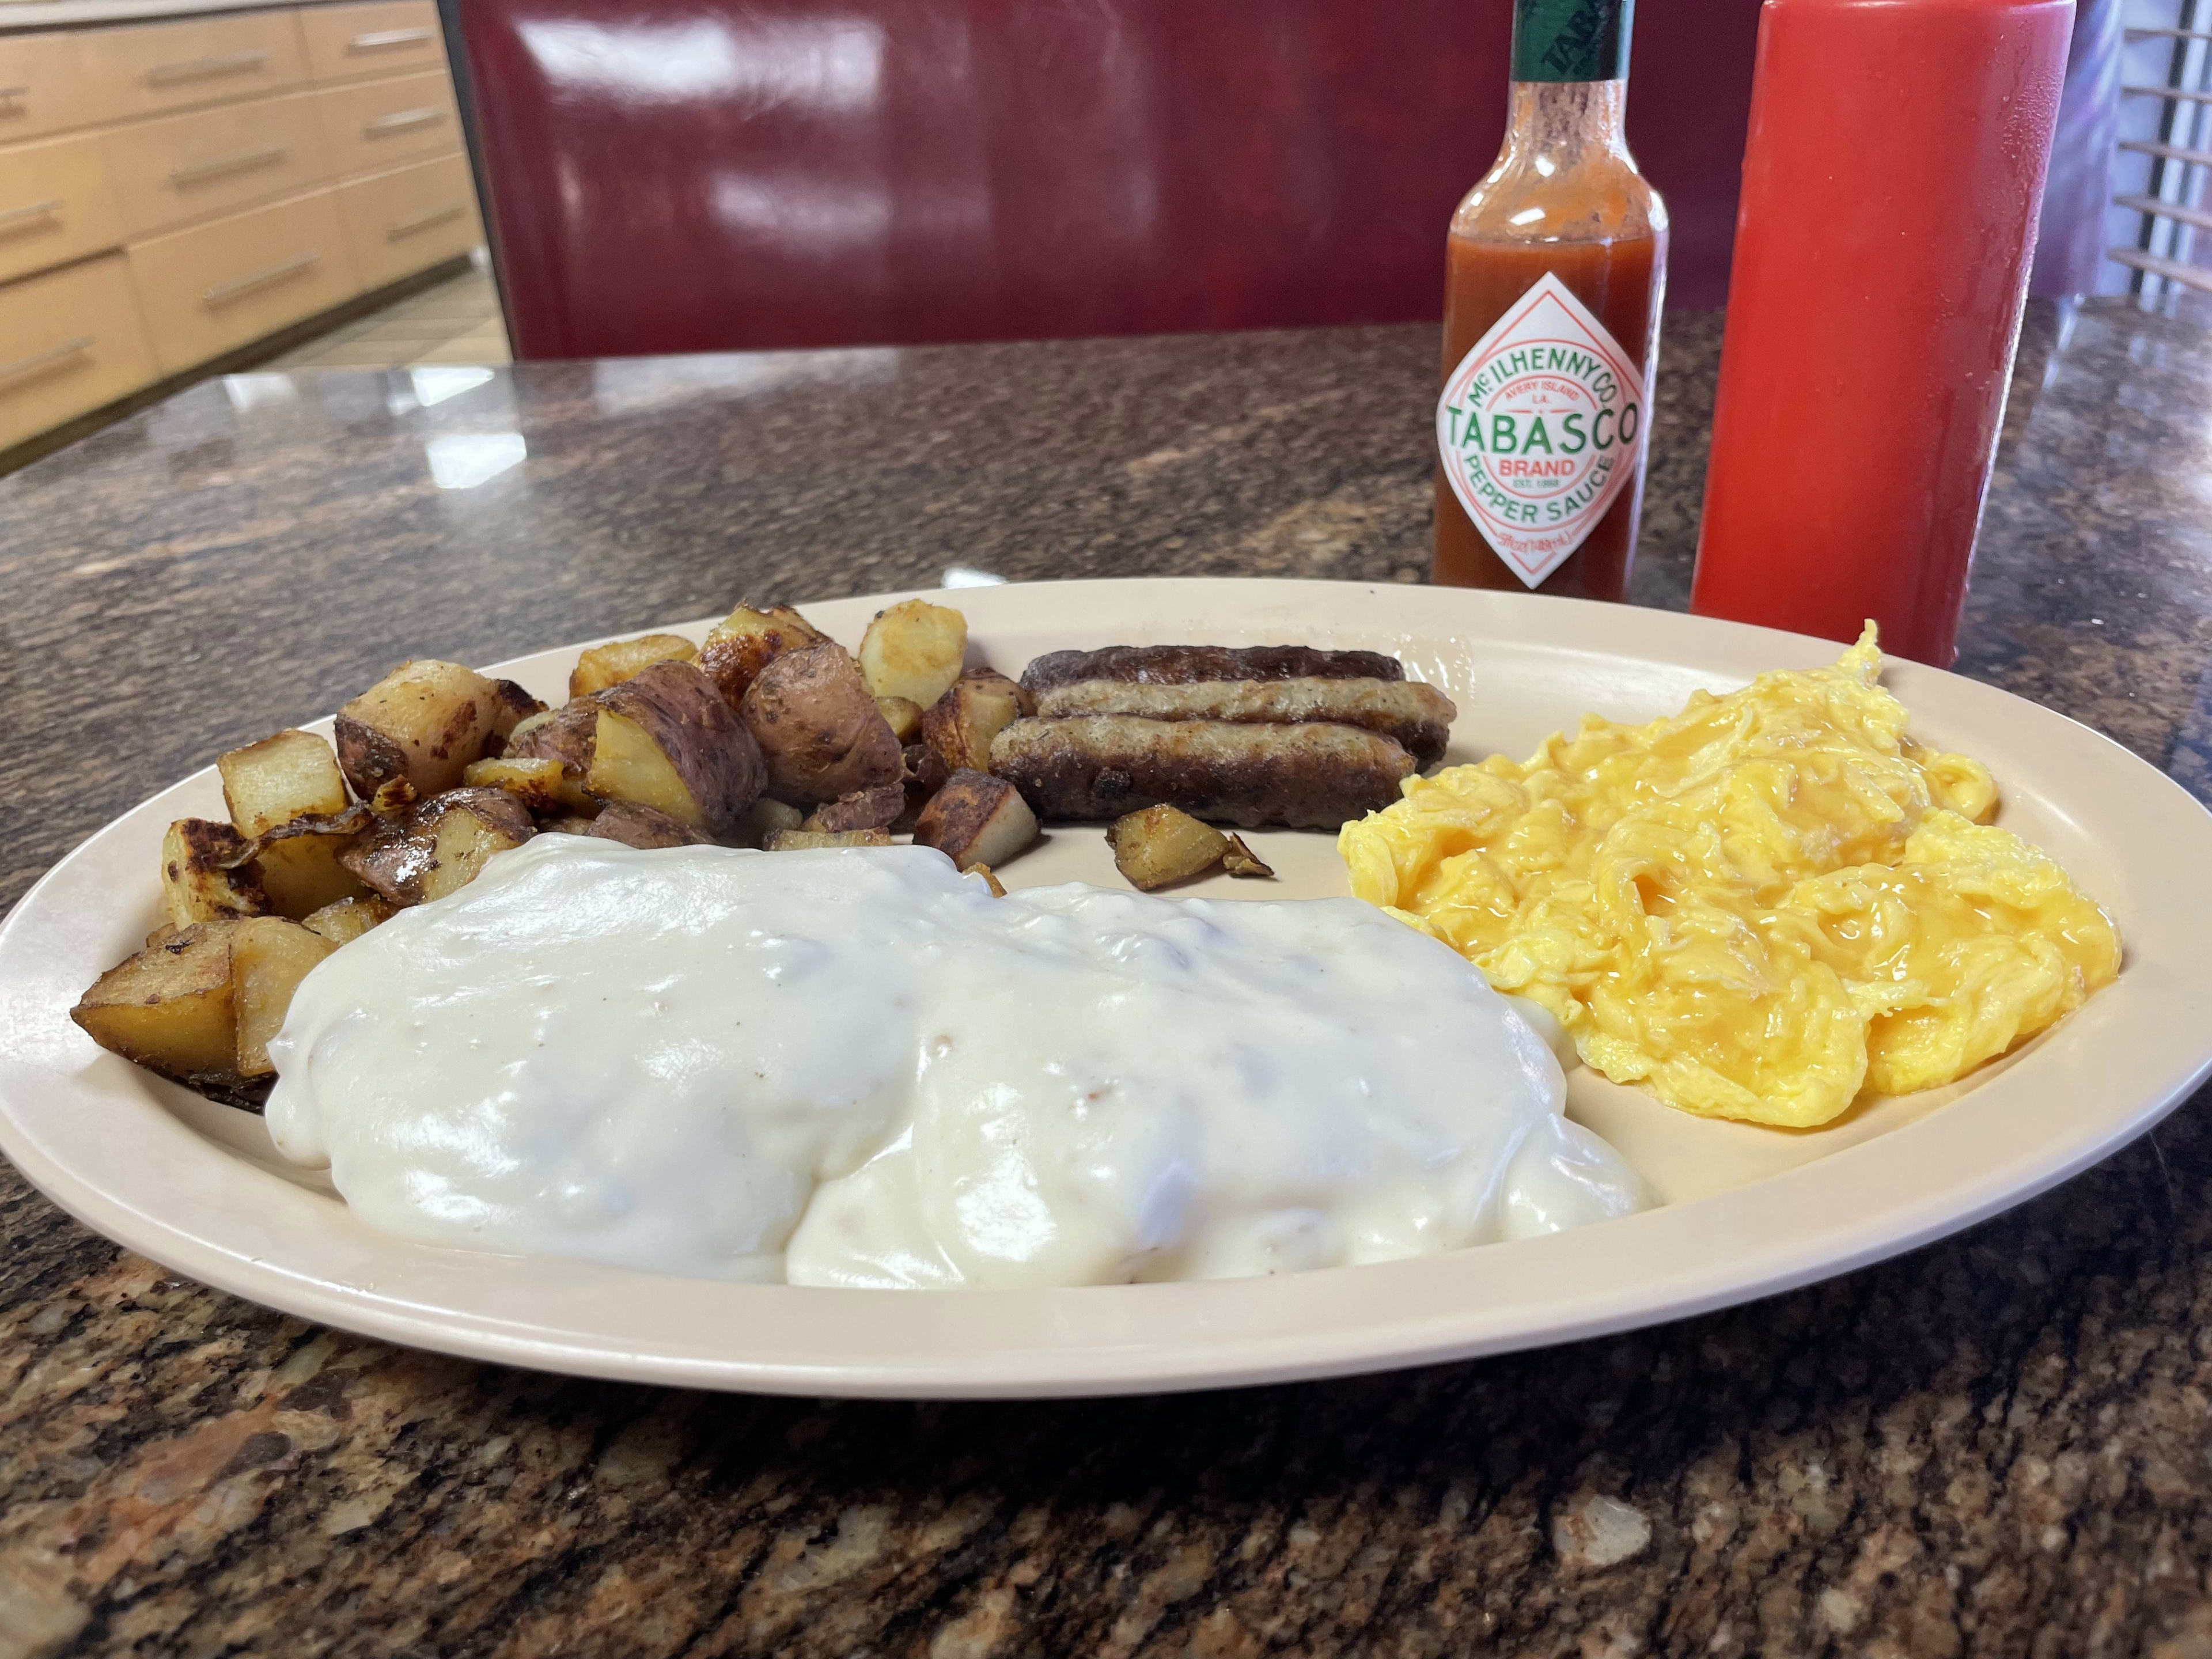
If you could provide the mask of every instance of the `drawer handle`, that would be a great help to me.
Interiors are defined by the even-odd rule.
[[[32,88],[27,84],[0,86],[0,103],[11,103],[27,98]]]
[[[397,241],[418,232],[462,216],[466,210],[466,203],[457,203],[435,209],[392,224],[387,230],[387,240]]]
[[[216,77],[258,68],[267,62],[270,55],[266,50],[257,49],[155,66],[147,72],[147,82],[155,87]]]
[[[95,337],[83,334],[54,346],[0,366],[0,384],[9,383],[52,368],[87,351],[94,345]]]
[[[171,185],[181,187],[279,161],[289,153],[287,146],[276,145],[240,152],[194,165],[177,167],[169,174]]]
[[[211,307],[217,307],[245,295],[303,271],[318,263],[321,257],[319,252],[311,251],[258,272],[207,289],[202,295],[203,302]]]
[[[12,234],[18,228],[27,229],[35,222],[50,219],[60,214],[65,204],[64,198],[52,198],[0,212],[0,234]]]
[[[445,118],[445,111],[434,106],[396,112],[368,122],[363,129],[363,137],[372,138],[385,136],[442,121]]]
[[[345,49],[349,52],[369,52],[413,45],[431,40],[433,32],[428,27],[407,28],[366,33],[352,37]]]

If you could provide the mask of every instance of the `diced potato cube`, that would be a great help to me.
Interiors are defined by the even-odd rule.
[[[963,871],[980,864],[1000,867],[1037,840],[1040,828],[1036,816],[1012,785],[1001,779],[970,769],[956,770],[921,811],[914,830],[915,844],[938,848]]]
[[[698,655],[698,647],[681,635],[654,634],[592,647],[582,652],[568,681],[568,695],[571,699],[588,696],[623,682],[653,663],[666,660],[693,662]]]
[[[921,725],[923,740],[948,772],[961,769],[988,771],[992,741],[1001,730],[1036,708],[1034,696],[1005,676],[987,669],[964,672],[924,714]]]
[[[249,858],[249,843],[232,825],[214,820],[185,819],[173,822],[164,838],[161,871],[163,899],[172,924],[180,929],[210,921],[266,914],[270,907],[258,870]]]
[[[342,945],[357,939],[396,913],[394,905],[372,894],[367,897],[343,899],[325,907],[305,918],[303,925],[322,935],[335,945]]]
[[[499,759],[475,761],[464,772],[463,787],[501,788],[516,796],[535,813],[590,817],[599,810],[601,803],[560,760],[547,758]]]
[[[253,856],[272,912],[297,921],[334,902],[364,896],[368,890],[341,861],[342,856],[374,821],[374,816],[357,805],[337,815],[301,817],[275,827],[253,844]]]
[[[900,696],[886,696],[876,698],[878,707],[901,745],[917,740],[921,733],[925,710],[909,698]]]
[[[801,850],[843,847],[886,847],[892,844],[889,833],[880,829],[841,831],[825,831],[797,829],[775,830],[766,838],[767,851]]]
[[[188,927],[159,945],[150,945],[101,975],[71,1012],[71,1018],[102,1047],[155,1071],[182,1081],[231,1075],[234,1065],[235,1015],[230,964],[230,938],[237,922],[223,920]]]
[[[1129,813],[1114,822],[1107,833],[1118,870],[1138,889],[1151,890],[1194,877],[1220,863],[1229,849],[1229,836],[1171,805],[1160,805]]]
[[[747,690],[769,662],[782,653],[826,643],[826,638],[793,608],[781,605],[757,605],[746,601],[735,607],[726,619],[710,630],[700,649],[697,663],[732,710],[740,708]]]
[[[927,709],[959,678],[966,651],[967,625],[961,611],[911,599],[884,609],[871,622],[856,654],[871,693],[878,697],[905,697]]]
[[[246,1079],[270,1075],[276,1070],[267,1053],[267,1042],[281,1028],[296,987],[319,962],[339,947],[331,939],[296,921],[271,917],[242,922],[233,931],[230,959],[235,1017],[235,1071]]]
[[[300,730],[289,730],[219,756],[216,763],[232,823],[246,837],[252,840],[300,817],[340,814],[349,803],[346,784],[331,745],[320,737]]]
[[[497,739],[499,723],[512,710],[498,684],[457,664],[425,659],[406,662],[340,709],[334,723],[340,769],[357,795],[368,801],[387,782],[404,778],[422,799],[458,786],[465,769]]]

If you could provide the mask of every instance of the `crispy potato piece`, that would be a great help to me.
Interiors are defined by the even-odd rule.
[[[463,787],[501,788],[516,796],[534,812],[549,815],[591,817],[599,810],[602,804],[560,760],[550,758],[501,758],[474,762],[464,771]]]
[[[769,836],[780,830],[800,829],[806,815],[799,808],[764,795],[755,802],[748,815],[748,828],[756,844],[764,844]]]
[[[726,618],[710,630],[699,651],[697,663],[733,710],[740,708],[748,690],[770,660],[783,653],[826,643],[828,639],[791,607],[777,605],[757,606],[748,601],[737,605]]]
[[[1225,837],[1228,844],[1222,860],[1224,869],[1231,877],[1250,878],[1272,878],[1276,872],[1254,854],[1240,836],[1231,833]]]
[[[892,845],[889,834],[879,828],[843,831],[821,831],[799,829],[775,830],[769,836],[764,845],[769,852],[842,847],[875,847]]]
[[[357,795],[367,800],[387,781],[404,777],[423,799],[459,785],[465,768],[495,741],[495,725],[507,705],[495,683],[459,665],[422,659],[406,662],[342,708],[335,720],[337,757],[345,777]]]
[[[903,782],[892,782],[872,787],[817,807],[804,821],[801,827],[809,830],[836,831],[887,828],[899,817],[907,802]]]
[[[1127,814],[1112,823],[1107,834],[1118,870],[1137,888],[1148,891],[1197,876],[1220,863],[1229,848],[1228,836],[1172,806],[1161,804]]]
[[[510,732],[523,720],[546,713],[547,706],[514,681],[502,678],[491,681],[493,701],[490,731],[493,740],[486,743],[484,753],[495,755]]]
[[[305,918],[302,925],[322,935],[335,945],[341,945],[358,938],[396,913],[395,906],[373,894],[364,897],[343,899],[324,907]]]
[[[250,854],[258,868],[272,912],[296,921],[338,900],[363,896],[367,890],[341,862],[343,854],[374,823],[374,816],[357,805],[335,814],[300,817],[270,829],[251,844]]]
[[[141,951],[101,975],[71,1011],[71,1018],[103,1048],[165,1076],[214,1092],[235,1095],[245,1085],[235,1071],[236,1014],[231,969],[231,937],[239,922],[228,919],[195,925],[164,942]]]
[[[304,731],[289,730],[219,756],[216,763],[232,825],[250,840],[302,816],[330,816],[343,811],[349,804],[347,787],[331,745],[322,738]]]
[[[712,843],[709,837],[653,807],[629,800],[611,802],[580,833],[644,850]]]
[[[422,799],[412,783],[404,777],[395,777],[382,782],[366,803],[372,814],[379,817],[385,817],[402,813],[414,806]]]
[[[185,819],[173,821],[164,836],[161,870],[162,896],[170,922],[179,929],[215,920],[264,915],[270,907],[258,865],[252,861],[249,842],[232,825],[215,820]]]
[[[994,896],[1006,897],[1007,890],[988,864],[978,863],[970,866],[965,873],[971,876],[981,876]]]
[[[927,709],[959,678],[965,655],[968,627],[961,611],[911,599],[878,611],[866,629],[858,652],[859,662],[871,693],[878,697],[902,696]]]
[[[630,678],[641,670],[659,661],[695,662],[699,647],[680,635],[653,634],[592,647],[583,652],[568,679],[569,699],[592,695]]]
[[[314,965],[339,947],[325,935],[293,921],[269,916],[240,923],[231,933],[230,965],[235,1016],[235,1072],[248,1079],[273,1075],[275,1068],[267,1054],[267,1042],[279,1031],[295,988]]]
[[[467,884],[494,854],[521,844],[536,832],[528,810],[514,796],[496,788],[460,788],[428,799],[404,814],[381,821],[343,856],[343,862],[379,896],[399,907],[433,901]]]
[[[772,659],[753,682],[744,700],[742,717],[764,757],[768,776],[767,793],[780,799],[811,806],[902,778],[900,748],[852,657],[833,642],[784,652]]]
[[[1000,731],[1036,708],[1036,698],[1011,679],[989,669],[965,672],[922,716],[922,740],[939,757],[947,773],[959,769],[989,770],[991,742]]]
[[[913,835],[915,844],[933,847],[945,853],[962,871],[982,863],[999,867],[1036,841],[1040,830],[1036,817],[1011,783],[973,769],[954,771],[921,812]]]
[[[518,724],[507,738],[499,758],[510,761],[550,759],[561,763],[573,778],[580,780],[589,769],[600,704],[593,697],[568,702],[559,708],[532,716]]]
[[[595,696],[599,709],[585,787],[604,799],[632,801],[653,807],[716,841],[735,841],[744,829],[746,811],[762,793],[768,772],[759,746],[738,715],[732,711],[702,671],[690,664],[665,661],[644,668],[630,678]]]
[[[903,696],[876,698],[878,708],[902,745],[916,741],[921,737],[924,711],[921,706]]]

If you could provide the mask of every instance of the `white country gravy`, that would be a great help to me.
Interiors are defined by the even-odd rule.
[[[1642,1208],[1642,1184],[1610,1146],[1562,1116],[1563,1073],[1547,1044],[1455,953],[1361,902],[1182,902],[1076,884],[994,896],[932,850],[906,847],[766,854],[710,848],[636,851],[601,840],[546,834],[499,858],[459,894],[402,913],[326,959],[301,983],[273,1053],[280,1073],[266,1121],[285,1157],[330,1167],[336,1188],[370,1224],[434,1243],[572,1257],[659,1273],[863,1287],[1045,1286],[1247,1275],[1398,1258],[1553,1231]]]

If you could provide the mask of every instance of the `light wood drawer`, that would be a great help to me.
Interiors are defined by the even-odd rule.
[[[412,70],[442,69],[445,64],[444,46],[434,0],[378,0],[372,3],[310,6],[298,14],[311,76],[319,82],[395,74]]]
[[[332,173],[314,94],[306,91],[110,129],[100,139],[125,233],[135,239],[261,200],[297,192],[328,179]]]
[[[469,250],[483,240],[467,157],[457,155],[343,184],[339,191],[357,273],[364,289],[377,287]]]
[[[100,107],[82,50],[82,35],[72,32],[0,36],[0,142],[15,141],[87,125],[100,118]]]
[[[0,149],[0,281],[52,267],[117,245],[121,240],[118,216],[101,165],[98,139],[88,135]]]
[[[143,330],[124,258],[119,253],[0,289],[0,447],[13,444],[151,383],[156,377],[156,367]]]
[[[206,104],[225,102],[297,86],[305,80],[305,59],[295,16],[289,9],[224,15],[179,22],[90,31],[81,36],[88,70],[93,78],[101,120],[164,113]]]
[[[462,143],[455,100],[448,76],[440,71],[324,90],[318,94],[336,174],[340,178],[387,168],[397,163],[457,149]]]
[[[133,245],[128,251],[132,276],[157,361],[164,373],[175,373],[340,302],[359,291],[335,191],[328,188]]]

